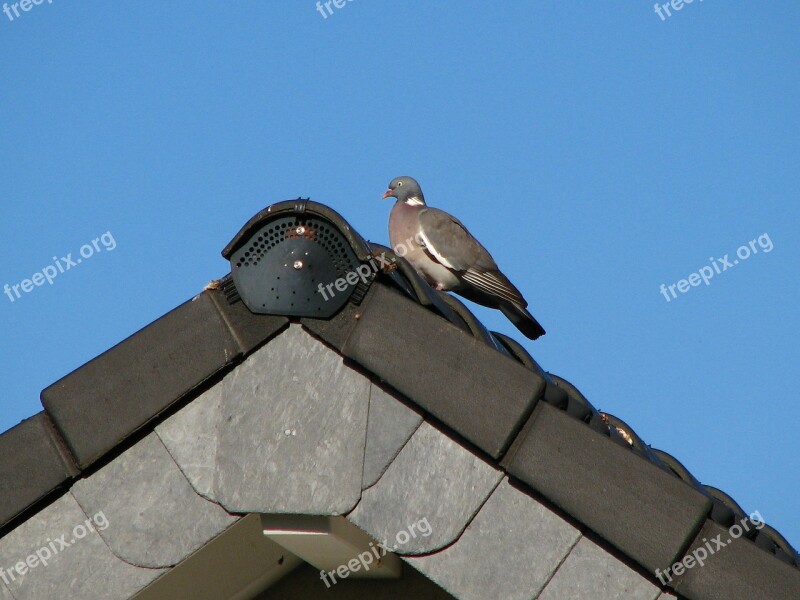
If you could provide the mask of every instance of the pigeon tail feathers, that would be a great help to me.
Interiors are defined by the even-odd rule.
[[[498,306],[501,311],[517,328],[522,333],[529,339],[534,340],[538,338],[546,333],[544,329],[532,315],[522,306],[509,302],[503,302]]]

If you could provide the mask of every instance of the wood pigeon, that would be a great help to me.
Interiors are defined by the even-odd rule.
[[[391,211],[389,222],[390,242],[395,253],[406,258],[429,284],[437,290],[452,291],[472,301],[487,307],[498,308],[528,338],[535,339],[545,334],[545,330],[526,309],[527,303],[520,292],[501,272],[489,253],[456,218],[441,210],[427,206],[418,182],[411,177],[403,176],[393,179],[383,198],[395,197],[397,201]]]

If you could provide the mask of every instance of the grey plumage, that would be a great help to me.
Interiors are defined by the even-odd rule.
[[[476,303],[501,310],[523,334],[534,340],[546,332],[527,310],[527,303],[519,291],[499,269],[489,252],[474,238],[460,221],[444,211],[427,206],[419,184],[412,177],[402,176],[392,180],[384,196],[397,198],[391,213],[389,223],[390,243],[397,253],[403,255],[432,286],[439,290],[452,291]]]

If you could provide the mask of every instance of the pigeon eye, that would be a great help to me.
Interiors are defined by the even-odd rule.
[[[402,182],[398,182],[398,187],[400,187],[404,184]]]

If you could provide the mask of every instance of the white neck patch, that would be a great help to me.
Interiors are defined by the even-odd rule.
[[[411,206],[419,206],[424,204],[424,203],[419,197],[413,196],[405,200],[404,203]]]

